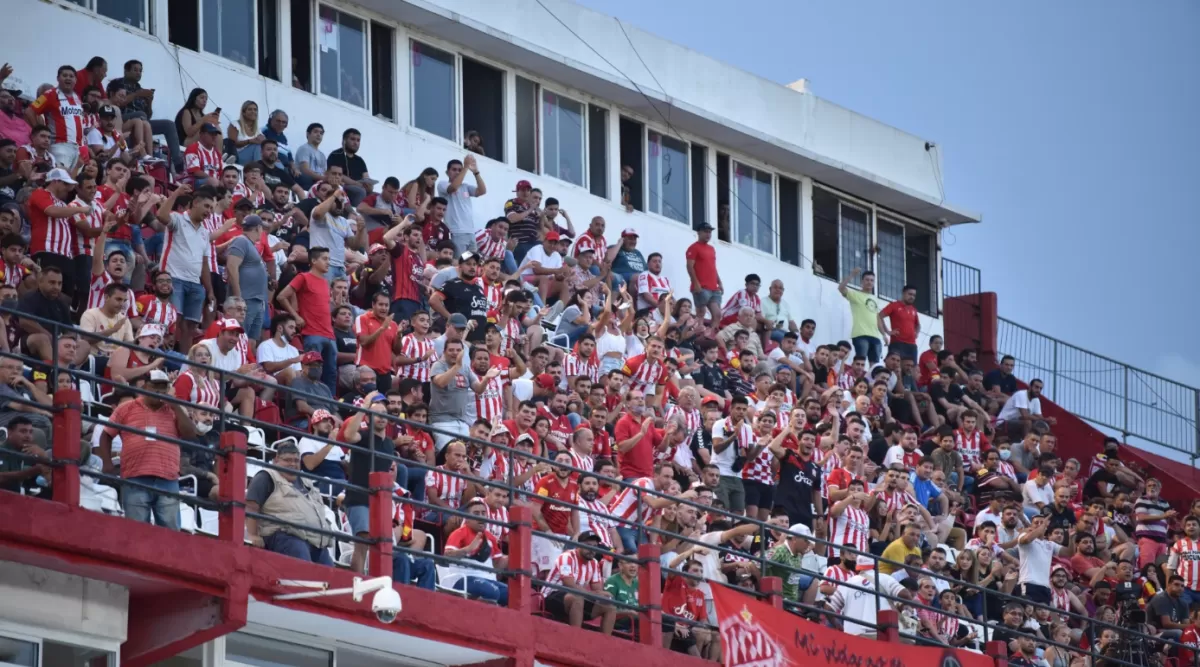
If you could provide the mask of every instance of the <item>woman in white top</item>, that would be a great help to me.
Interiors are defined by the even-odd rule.
[[[600,358],[600,371],[602,375],[622,368],[628,353],[628,338],[632,329],[633,311],[630,299],[623,285],[618,294],[608,291],[605,305],[597,321],[596,336],[596,353]]]
[[[237,154],[238,164],[245,165],[260,160],[262,155],[261,146],[265,138],[258,126],[259,109],[257,104],[253,101],[247,100],[242,105],[237,122],[228,124],[227,136]]]

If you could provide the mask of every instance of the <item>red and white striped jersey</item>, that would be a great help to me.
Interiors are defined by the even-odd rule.
[[[1052,597],[1051,606],[1062,611],[1070,611],[1070,598],[1069,591],[1065,588],[1059,589],[1051,586]]]
[[[198,377],[189,369],[181,373],[175,381],[173,388],[175,396],[181,400],[186,400],[191,403],[216,407],[220,407],[223,402],[219,380],[203,377]]]
[[[775,485],[775,477],[772,467],[774,456],[769,448],[764,447],[754,460],[746,462],[741,472],[742,479],[771,485]]]
[[[521,336],[521,324],[518,317],[510,317],[501,325],[499,321],[497,324],[501,338],[500,351],[501,355],[506,354],[515,347]]]
[[[854,385],[858,380],[860,376],[855,375],[852,366],[847,365],[844,368],[842,373],[838,374],[837,381],[839,389],[840,388],[847,391],[852,390]]]
[[[884,504],[887,511],[898,511],[910,503],[915,504],[919,504],[914,495],[906,491],[892,491],[880,490],[875,492],[876,497]]]
[[[586,561],[580,557],[578,549],[569,549],[560,554],[551,569],[546,581],[551,584],[563,585],[565,578],[570,577],[579,587],[588,588],[593,584],[603,582],[603,571],[601,559],[595,558]]]
[[[509,520],[508,510],[508,506],[502,506],[493,509],[489,506],[485,505],[488,518],[498,523],[486,522],[486,530],[499,540],[505,539],[509,532],[509,528],[507,524]]]
[[[410,358],[420,358],[435,348],[432,341],[418,336],[415,332],[403,336],[401,348],[401,355]],[[412,378],[422,382],[430,382],[430,371],[433,361],[433,356],[413,364],[399,366],[398,377],[403,378]]]
[[[598,499],[592,501],[584,500],[581,495],[577,500],[577,504],[580,509],[578,513],[580,531],[592,531],[599,536],[603,545],[611,550],[613,546],[609,528],[616,525],[609,515],[607,505]]]
[[[850,543],[857,549],[864,552],[868,550],[870,527],[870,520],[866,511],[860,508],[852,506],[847,506],[840,516],[833,518],[830,542],[835,546],[831,547],[831,556],[837,558],[840,553],[840,546]]]
[[[88,215],[77,215],[73,222],[85,221],[90,229],[96,230],[103,227],[104,207],[98,196],[90,202],[86,202],[77,197],[71,205],[90,208]],[[91,255],[91,248],[93,240],[80,233],[77,228],[72,230],[76,241],[75,245],[76,255]]]
[[[214,212],[205,218],[202,224],[203,228],[209,232],[210,241],[209,266],[211,274],[217,275],[219,271],[218,258],[217,260],[218,251],[216,247],[217,231],[224,226],[226,219],[222,212]]]
[[[572,250],[572,256],[577,257],[583,250],[588,249],[593,250],[597,261],[602,261],[608,249],[606,241],[603,235],[597,237],[592,235],[590,230],[585,232],[578,238]]]
[[[736,320],[739,312],[743,308],[751,308],[756,314],[761,315],[762,311],[761,298],[756,294],[750,294],[744,288],[734,293],[727,301],[724,305],[721,312],[722,320],[722,324]]]
[[[492,235],[490,230],[486,229],[482,229],[477,232],[475,236],[476,246],[479,254],[484,258],[497,258],[503,260],[506,254],[507,248],[507,239],[495,239]]]
[[[822,470],[823,477],[828,477],[830,473],[842,467],[843,462],[839,455],[834,450],[830,450],[824,459],[820,463]]]
[[[11,265],[6,263],[0,257],[0,268],[3,274],[3,286],[19,287],[26,277],[32,274],[31,270],[21,264]]]
[[[44,116],[53,133],[53,143],[73,143],[81,146],[85,145],[84,111],[80,97],[74,93],[65,93],[58,87],[42,95],[33,102],[30,107],[35,114]]]
[[[517,460],[512,460],[508,453],[498,453],[493,450],[494,461],[489,479],[493,481],[508,483],[510,462],[512,466],[512,476],[514,481],[526,472],[526,465]],[[535,486],[533,476],[517,487],[522,490],[533,493]]]
[[[644,507],[639,515],[639,508],[638,495],[633,487],[651,491],[655,491],[654,482],[649,476],[633,480],[631,487],[623,487],[610,503],[609,509],[611,514],[618,519],[633,520],[641,522],[649,512]]]
[[[645,395],[652,395],[657,393],[657,388],[668,381],[668,371],[666,366],[662,361],[650,361],[644,353],[631,358],[627,359],[621,372],[630,378],[629,389],[642,391]]]
[[[1200,540],[1181,537],[1168,551],[1168,569],[1173,571],[1177,575],[1183,578],[1185,587],[1193,591],[1200,591]]]
[[[102,306],[104,299],[104,292],[108,285],[113,283],[114,279],[106,270],[103,274],[96,276],[92,276],[89,288],[87,305],[87,309],[98,308]],[[133,298],[128,298],[125,316],[130,319],[138,317],[136,301]],[[132,290],[127,294],[132,297],[133,293]]]
[[[855,575],[855,573],[847,570],[839,565],[831,565],[823,572],[827,580],[832,580],[835,582],[845,582]]]
[[[571,458],[571,465],[575,468],[591,472],[594,468],[594,456],[581,454],[577,452],[572,448],[567,450]],[[574,473],[572,474],[577,477],[578,475]]]
[[[493,310],[498,309],[502,303],[504,297],[503,284],[499,282],[489,285],[482,275],[479,275],[471,282],[480,287],[487,301],[487,310]]]
[[[161,324],[168,329],[175,324],[179,316],[178,312],[169,300],[164,301],[152,294],[143,294],[137,298],[138,309],[144,322],[153,322]]]
[[[199,170],[209,177],[215,180],[219,179],[224,163],[219,148],[206,149],[200,142],[196,142],[186,148],[184,155],[186,172],[195,173],[195,170]]]
[[[586,359],[573,352],[567,355],[564,364],[564,373],[567,378],[573,378],[577,376],[585,376],[592,380],[592,382],[598,382],[600,373],[599,363],[595,353],[590,357]]]
[[[244,198],[249,198],[256,208],[265,204],[266,196],[264,192],[251,190],[243,183],[239,183],[234,188],[232,195],[232,205]]]
[[[977,429],[970,434],[966,434],[961,428],[954,430],[953,435],[956,449],[961,454],[964,470],[977,470],[982,467],[981,452],[985,441],[981,431]]]
[[[613,459],[613,454],[611,436],[607,430],[602,429],[593,429],[594,436],[593,449],[593,456],[596,458],[602,458]]]
[[[681,408],[676,404],[671,404],[667,409],[664,415],[664,421],[670,423],[677,415],[683,418],[685,425],[685,436],[682,444],[689,447],[693,438],[702,426],[702,419],[699,409],[693,409],[688,411]]]
[[[508,373],[503,373],[486,381],[484,391],[475,395],[477,414],[479,418],[488,420],[491,424],[503,418],[504,406],[503,400],[504,394],[504,388],[508,381]]]
[[[427,495],[437,498],[445,502],[447,506],[453,509],[459,508],[467,480],[446,473],[444,467],[440,466],[429,473],[426,478]]]
[[[32,256],[44,252],[70,257],[74,255],[74,227],[70,218],[64,217],[50,217],[43,212],[51,207],[64,207],[68,204],[54,196],[49,190],[42,188],[33,192],[28,201],[28,207],[30,211],[31,235],[29,251]]]
[[[997,471],[998,473],[1007,477],[1015,481],[1018,481],[1015,469],[1012,464],[1004,461],[998,463]]]
[[[648,271],[644,271],[636,276],[636,290],[638,297],[638,309],[656,308],[644,295],[652,295],[660,300],[666,295],[672,293],[672,287],[668,278],[662,274],[655,275]]]

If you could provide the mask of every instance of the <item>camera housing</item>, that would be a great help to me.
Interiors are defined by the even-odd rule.
[[[389,624],[393,622],[402,609],[402,602],[399,594],[391,586],[379,590],[374,594],[372,602],[372,610],[381,623]]]

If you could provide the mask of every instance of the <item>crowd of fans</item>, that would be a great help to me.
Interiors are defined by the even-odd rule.
[[[8,432],[0,457],[0,489],[37,493],[49,485],[50,393],[71,384],[113,411],[93,429],[90,468],[123,477],[119,510],[132,519],[180,529],[179,479],[193,476],[196,496],[216,498],[217,410],[302,438],[282,441],[246,490],[249,509],[288,523],[249,521],[248,540],[267,549],[332,566],[337,550],[328,528],[368,536],[368,475],[376,468],[396,475],[396,544],[465,562],[436,575],[431,561],[400,552],[395,559],[396,580],[433,588],[436,581],[476,598],[506,603],[504,578],[466,565],[506,568],[508,506],[531,506],[538,533],[533,546],[546,612],[578,626],[596,619],[603,633],[630,626],[638,599],[637,564],[618,559],[649,539],[662,545],[667,645],[698,656],[719,656],[710,585],[756,586],[762,576],[779,576],[794,611],[856,634],[872,634],[876,608],[851,586],[880,590],[900,609],[904,634],[916,641],[978,649],[986,632],[1008,643],[1011,663],[1074,667],[1120,643],[1118,635],[1082,619],[1141,624],[1153,634],[1195,646],[1200,615],[1200,500],[1180,515],[1160,498],[1161,483],[1123,464],[1115,439],[1089,461],[1059,458],[1053,420],[1041,415],[1039,380],[1019,386],[1009,357],[985,374],[972,350],[951,351],[922,331],[912,286],[887,305],[875,295],[873,273],[851,273],[838,284],[853,319],[850,340],[821,342],[816,321],[791,313],[783,282],[748,274],[728,296],[707,223],[684,253],[644,246],[636,226],[614,235],[598,215],[579,231],[558,201],[522,179],[502,210],[479,211],[472,200],[486,193],[476,134],[465,157],[411,178],[372,179],[355,128],[344,129],[338,149],[323,153],[325,127],[312,123],[294,151],[288,144],[286,112],[272,111],[263,125],[251,100],[223,131],[204,90],[194,89],[173,121],[155,118],[153,90],[141,88],[142,62],[131,61],[107,84],[107,62],[96,57],[81,71],[64,65],[31,103],[0,90],[0,301],[7,310],[0,320],[0,423]],[[684,263],[691,285],[671,285],[663,265]],[[106,378],[91,384],[51,370],[53,363]],[[367,551],[357,544],[342,564],[361,572]],[[158,435],[205,444],[210,450],[183,450]],[[728,515],[767,521],[772,532]]]

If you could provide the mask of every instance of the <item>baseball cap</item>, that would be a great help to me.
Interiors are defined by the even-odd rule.
[[[316,424],[326,420],[333,420],[334,418],[330,412],[324,409],[316,409],[311,415],[309,420],[310,426],[315,426]]]
[[[106,104],[99,107],[98,112],[98,117],[117,117],[117,111],[115,107],[111,105]]]
[[[263,225],[263,221],[261,217],[255,214],[249,214],[243,219],[242,226],[243,231],[260,227]]]
[[[590,530],[586,530],[581,532],[575,540],[580,543],[593,542],[598,544],[601,543],[601,537],[596,533]]]
[[[798,523],[791,526],[789,529],[794,534],[807,538],[812,538],[813,534],[809,527],[800,523]],[[795,536],[796,535],[792,535],[788,537]]]
[[[716,404],[720,404],[721,400],[714,396],[709,396],[702,399],[701,404],[702,405]]]
[[[714,227],[710,224],[706,222],[702,222],[696,227],[696,231],[713,231]]]
[[[219,128],[215,125],[210,123],[205,123],[200,130],[204,133],[215,133],[219,134],[220,132]]]
[[[856,570],[860,572],[867,571],[875,569],[875,561],[868,556],[862,555],[858,555],[856,561]]]
[[[65,169],[59,168],[54,168],[49,171],[46,176],[46,182],[61,181],[73,185],[78,184]]]
[[[218,328],[219,332],[234,331],[243,332],[244,330],[241,324],[236,319],[230,318],[226,318],[219,321]]]
[[[635,229],[631,228],[626,228],[621,234],[622,237],[640,237],[639,233]]]
[[[373,254],[377,252],[387,252],[388,248],[384,244],[376,243],[370,246],[368,254]]]
[[[460,264],[470,261],[474,261],[478,262],[480,256],[471,251],[465,251],[459,256],[458,260]]]
[[[304,353],[301,357],[301,364],[305,365],[317,363],[323,363],[323,358],[320,352],[315,350],[311,350]]]
[[[532,189],[531,181],[525,180],[521,180],[517,182],[517,183],[514,191],[518,192],[523,189]]]
[[[515,444],[518,445],[524,441],[527,441],[534,444],[534,438],[531,434],[527,433],[521,433],[516,439]]]
[[[468,323],[466,317],[460,313],[453,313],[448,321],[449,325],[459,329],[465,329]]]
[[[155,323],[146,323],[141,328],[138,334],[138,338],[147,337],[156,335],[160,337],[164,336],[164,330],[161,324]]]
[[[151,371],[148,378],[150,383],[170,383],[170,376],[165,372],[161,370],[156,369]]]
[[[494,437],[502,434],[507,435],[511,434],[509,430],[502,422],[498,422],[493,427],[490,433],[490,437]]]
[[[581,255],[587,253],[595,253],[595,248],[586,246],[581,248],[576,251],[576,255]]]
[[[559,233],[555,231],[549,231],[545,236],[545,240],[550,241],[558,241],[562,238]]]
[[[555,385],[555,379],[549,374],[543,373],[538,375],[533,379],[536,386],[546,389],[553,389]]]

